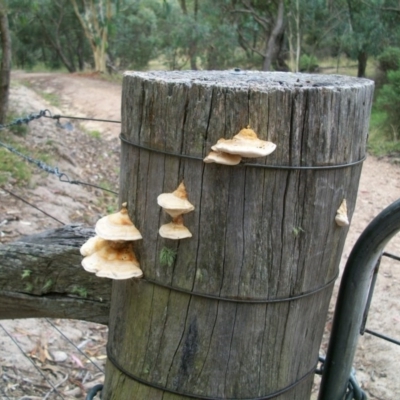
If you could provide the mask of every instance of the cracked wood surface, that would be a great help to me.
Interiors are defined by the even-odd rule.
[[[295,384],[293,388],[273,398],[280,399],[306,399],[310,397],[313,374],[307,375],[315,367],[332,289],[330,283],[336,275],[348,227],[338,227],[333,219],[339,206],[346,197],[350,220],[354,210],[361,165],[333,170],[279,170],[247,167],[243,164],[230,167],[153,152],[122,143],[120,202],[127,202],[130,215],[144,238],[134,246],[146,280],[114,282],[110,318],[109,352],[123,370],[137,379],[130,379],[108,361],[103,399],[186,399],[190,398],[243,399],[262,398]],[[128,72],[123,79],[122,132],[128,140],[153,149],[203,158],[220,137],[230,138],[249,125],[264,139],[277,143],[276,151],[256,163],[280,166],[325,166],[351,163],[364,158],[373,89],[372,81],[348,77],[247,71],[236,73],[225,71]],[[174,191],[183,179],[195,211],[184,215],[184,222],[194,237],[176,242],[158,236],[158,227],[171,220],[156,203],[158,194]],[[322,290],[297,300],[256,304],[233,302],[223,300],[272,300],[289,298],[318,290]],[[176,251],[176,259],[169,265],[161,265],[160,254],[164,247]],[[164,285],[201,294],[217,296],[220,300],[179,292]]]
[[[89,237],[94,235],[93,229],[71,225],[22,238],[17,242],[10,243],[0,246],[0,319],[27,318],[40,318],[44,317],[77,319],[107,324],[109,312],[111,292],[111,284],[110,280],[98,278],[94,275],[86,272],[81,266],[82,257],[79,252],[79,248]]]

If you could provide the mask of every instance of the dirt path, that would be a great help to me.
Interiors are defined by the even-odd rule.
[[[30,87],[15,85],[13,91],[13,103],[19,110],[34,111],[47,107],[56,113],[120,120],[121,85],[96,79],[74,75],[58,74],[27,74],[18,72],[13,75],[14,81],[24,82]],[[53,144],[51,150],[56,162],[74,178],[112,185],[115,190],[118,184],[119,144],[117,137],[121,126],[102,123],[84,123],[84,131],[101,131],[102,141],[77,128],[71,133],[54,129],[54,121],[39,120],[39,128],[32,126],[26,139],[34,146],[42,146],[51,139]],[[8,187],[22,195],[28,196],[50,213],[55,213],[66,223],[74,221],[93,224],[98,217],[116,204],[115,197],[106,196],[101,191],[78,187],[71,188],[59,183],[56,178],[38,173],[34,175],[30,187],[14,188],[11,182]],[[369,157],[364,164],[356,207],[342,259],[343,266],[357,238],[370,221],[385,207],[400,197],[400,167],[385,161]],[[355,365],[359,380],[371,399],[394,400],[400,392],[400,382],[397,376],[397,366],[400,355],[400,348],[370,336],[361,339]],[[381,268],[369,320],[369,327],[400,339],[400,269],[394,262],[385,262]],[[21,235],[33,233],[57,225],[55,221],[47,221],[41,214],[22,204],[17,200],[0,191],[0,223],[7,219],[7,223],[0,228],[3,233],[2,241],[11,240]],[[45,342],[49,348],[71,354],[57,335],[49,334],[48,327],[42,327],[42,333],[27,334],[38,323],[26,320],[14,322],[8,321],[7,328],[25,347],[26,353],[36,348],[39,339]],[[0,389],[8,390],[9,397],[33,394],[37,388],[32,388],[33,392],[21,391],[21,379],[11,378],[10,361],[18,353],[0,329],[0,363],[7,366],[0,370]],[[66,365],[65,371],[75,373],[73,382],[61,386],[63,393],[72,393],[64,398],[82,398],[84,389],[97,379],[95,373],[84,384],[79,380],[83,370],[79,364],[85,362],[74,353],[74,357],[69,356],[68,361],[61,361],[55,365]],[[104,335],[96,335],[96,327],[79,322],[64,323],[61,328],[66,331],[71,330],[78,343],[90,340],[82,348],[90,353],[93,346],[104,344]],[[59,109],[44,101],[37,93],[53,94],[60,101]],[[325,352],[332,314],[331,309],[321,353]],[[391,250],[400,256],[400,241],[397,237],[391,244]],[[17,365],[17,372],[25,371],[28,367],[21,360],[21,365]],[[100,358],[104,356],[104,348],[94,355]],[[98,338],[98,342],[91,340],[91,335]],[[47,336],[43,340],[43,330]]]
[[[81,117],[85,117],[120,121],[121,117],[120,112],[121,107],[121,84],[106,81],[93,78],[88,75],[52,73],[25,73],[21,71],[16,71],[13,75],[13,79],[24,82],[37,91],[53,95],[55,99],[59,98],[60,104],[63,114]],[[88,131],[92,131],[97,130],[103,134],[103,138],[116,137],[120,132],[120,126],[116,124],[89,121],[81,123]]]

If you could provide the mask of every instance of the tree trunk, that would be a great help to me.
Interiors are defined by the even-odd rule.
[[[193,71],[198,69],[197,64],[197,41],[198,43],[197,37],[192,39],[189,42],[188,50],[188,54],[190,62],[190,67]],[[193,7],[193,13],[195,24],[195,25],[197,25],[197,20],[198,10],[199,7],[198,0],[194,0]],[[185,16],[188,16],[188,11],[186,3],[186,0],[179,0],[179,3],[182,11]],[[193,28],[197,31],[197,26]]]
[[[111,0],[106,0],[104,6],[102,1],[99,6],[99,13],[96,15],[96,7],[92,0],[87,3],[84,1],[84,7],[87,18],[83,18],[80,12],[76,0],[71,0],[75,13],[79,21],[90,44],[92,50],[94,61],[94,67],[96,72],[105,73],[107,72],[106,63],[106,50],[108,42],[108,24],[110,23],[112,16]]]
[[[113,285],[106,376],[102,398],[119,400],[212,398],[217,399],[245,399],[273,396],[278,400],[309,399],[329,302],[348,228],[335,224],[336,211],[345,197],[351,219],[355,204],[361,164],[333,169],[301,170],[299,166],[325,167],[357,162],[365,156],[369,114],[372,102],[373,82],[349,77],[256,72],[182,72],[126,73],[123,81],[122,130],[125,139],[148,149],[122,142],[120,202],[127,202],[130,215],[144,238],[134,247],[145,275],[143,280],[114,281]],[[230,138],[249,124],[261,137],[277,144],[277,150],[266,158],[232,167],[202,163],[203,158],[220,137]],[[195,207],[194,211],[184,215],[184,223],[193,234],[192,238],[176,241],[161,238],[158,233],[160,226],[171,219],[157,204],[158,194],[174,191],[181,181],[185,183],[189,200]],[[177,254],[166,266],[160,260],[160,254],[167,249]],[[262,168],[264,164],[275,166],[291,166],[295,169]],[[182,158],[181,154],[199,159]],[[156,150],[176,154],[165,155]]]
[[[284,0],[279,0],[278,12],[276,18],[274,27],[269,37],[267,44],[266,50],[263,67],[263,71],[271,71],[273,63],[275,63],[279,51],[279,47],[277,41],[279,35],[283,33],[284,27]]]
[[[37,318],[44,317],[77,319],[107,324],[109,311],[111,288],[110,280],[99,278],[92,274],[87,273],[81,266],[82,257],[79,252],[79,248],[89,237],[94,235],[93,229],[89,229],[76,226],[66,226],[61,228],[26,237],[17,242],[0,245],[0,319],[27,318]]]
[[[83,71],[84,69],[84,36],[80,33],[75,33],[75,40],[72,42],[75,43],[76,55],[78,59],[78,67],[80,71]]]
[[[357,58],[358,62],[358,70],[357,77],[365,77],[366,75],[366,71],[368,56],[367,52],[363,51],[360,51],[358,54]]]
[[[6,117],[8,109],[9,90],[10,84],[11,60],[11,38],[8,24],[8,20],[6,8],[4,0],[0,0],[0,32],[1,36],[2,56],[0,75],[0,124],[4,124],[6,121]]]
[[[101,46],[92,46],[92,50],[94,57],[94,68],[96,72],[99,72],[104,73],[107,71],[106,64],[106,54],[104,48]]]
[[[289,72],[291,70],[290,69],[286,62],[285,57],[284,51],[285,39],[285,35],[283,31],[278,37],[277,40],[277,44],[278,48],[277,55],[275,62],[273,66],[274,70],[277,71]]]

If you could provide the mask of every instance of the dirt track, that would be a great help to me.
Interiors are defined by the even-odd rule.
[[[82,76],[59,74],[33,74],[15,73],[12,79],[25,82],[38,93],[43,92],[56,94],[60,100],[59,112],[71,115],[120,120],[121,85]],[[342,267],[357,238],[370,221],[385,207],[400,197],[400,167],[385,161],[369,157],[364,164],[358,199],[342,261]],[[400,357],[400,348],[370,336],[361,339],[355,366],[359,380],[371,399],[395,400],[400,392],[400,382],[397,377],[398,361]],[[101,194],[79,188],[73,193],[60,184],[54,177],[35,176],[35,188],[18,189],[18,193],[33,196],[37,204],[42,204],[45,210],[62,216],[64,222],[78,221],[91,223],[106,210],[100,208],[113,203],[113,199],[107,197],[102,203],[96,200],[103,198]],[[78,135],[83,140],[85,134],[76,130],[64,139],[56,140],[68,140],[68,153],[57,161],[73,175],[76,174],[87,179],[93,179],[93,169],[97,168],[100,175],[106,175],[107,168],[114,171],[111,178],[117,186],[119,125],[100,123],[85,124],[85,129],[89,131],[97,130],[103,133],[101,143],[91,139],[86,143],[96,148],[90,153],[76,145]],[[378,284],[370,313],[369,327],[386,333],[400,339],[400,268],[392,262],[385,262],[380,271]],[[20,235],[32,233],[57,224],[43,219],[41,215],[8,196],[2,195],[0,205],[0,217],[6,215],[9,210],[19,211],[19,218],[9,223],[6,230],[6,238],[12,239]],[[27,88],[15,87],[14,102],[24,102],[24,107],[56,109]],[[7,326],[13,332],[28,331],[37,323],[28,320],[15,323],[9,322]],[[0,330],[0,361],[11,359],[10,346]],[[85,324],[73,322],[78,340],[82,340],[88,328]],[[400,256],[400,241],[398,238],[391,243],[391,250]],[[65,352],[61,341],[56,337],[51,344]],[[43,125],[49,135],[53,135],[54,127]],[[32,131],[32,135],[40,143],[39,135]],[[325,337],[321,352],[327,348]],[[82,398],[80,393],[68,398]],[[327,333],[329,333],[330,321],[327,322]],[[60,201],[60,195],[65,196]],[[34,346],[34,336],[31,340]],[[95,202],[93,196],[97,197]]]
[[[69,115],[83,117],[113,120],[119,121],[121,117],[120,113],[121,97],[121,85],[103,80],[77,74],[39,73],[26,73],[16,71],[13,75],[13,79],[17,80],[22,80],[32,86],[36,91],[53,94],[60,99],[62,112]],[[120,132],[120,126],[116,124],[89,121],[81,123],[87,130],[97,130],[101,132],[104,138],[117,136]]]

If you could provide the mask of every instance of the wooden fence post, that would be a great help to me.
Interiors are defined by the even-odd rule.
[[[309,399],[329,302],[348,228],[335,224],[335,215],[343,199],[347,200],[349,219],[353,213],[366,142],[373,91],[372,81],[350,77],[245,71],[126,72],[123,83],[121,181],[120,202],[127,202],[130,215],[144,239],[134,247],[145,275],[143,280],[114,281],[112,294],[107,368],[102,400],[149,399],[159,400],[204,399]],[[277,144],[275,152],[265,158],[231,167],[215,164],[206,164],[201,161],[220,137],[231,138],[249,124],[261,137]],[[185,184],[189,199],[196,209],[184,217],[185,224],[193,234],[193,238],[176,241],[160,238],[158,228],[170,219],[157,204],[158,194],[174,191],[182,180]],[[176,256],[163,264],[159,255],[166,251]]]

